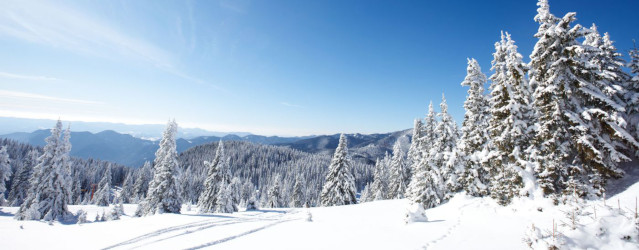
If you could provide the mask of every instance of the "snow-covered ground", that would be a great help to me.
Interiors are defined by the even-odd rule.
[[[13,220],[12,215],[18,209],[14,207],[3,207],[0,214],[0,240],[3,249],[166,249],[203,248],[230,249],[528,249],[523,237],[531,234],[532,224],[536,227],[543,241],[562,243],[566,246],[579,249],[639,249],[636,233],[629,239],[621,239],[625,234],[637,232],[633,223],[635,199],[639,194],[639,182],[606,201],[606,208],[601,201],[591,201],[584,204],[577,229],[570,229],[571,219],[565,215],[571,206],[554,206],[547,200],[519,200],[504,208],[488,198],[471,198],[461,194],[442,206],[426,210],[429,222],[404,223],[405,210],[408,204],[406,200],[379,201],[347,206],[304,209],[273,209],[225,214],[200,215],[183,208],[183,214],[167,214],[138,218],[124,215],[121,220],[65,225],[56,222],[52,225],[42,222]],[[108,209],[95,206],[70,206],[73,212],[82,209],[88,212],[88,220],[93,221],[98,213]],[[125,205],[125,214],[130,215],[134,213],[137,205]],[[553,220],[558,225],[556,236],[551,237]],[[312,223],[307,220],[309,210],[312,216]],[[596,208],[598,214],[596,220],[593,212]],[[620,215],[618,203],[623,210]],[[605,227],[605,232],[601,232],[601,227]]]

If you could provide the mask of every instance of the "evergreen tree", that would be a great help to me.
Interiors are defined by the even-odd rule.
[[[148,190],[148,186],[150,177],[150,173],[152,170],[151,163],[148,161],[146,161],[141,169],[137,172],[137,177],[133,186],[133,192],[134,200],[136,203],[145,199],[146,195],[146,193]]]
[[[216,206],[216,212],[221,213],[231,213],[237,211],[237,208],[233,201],[232,192],[231,180],[231,176],[229,164],[229,159],[222,159],[218,165],[218,170],[217,174],[221,181],[218,182]]]
[[[378,158],[375,165],[374,180],[371,186],[371,192],[373,200],[383,200],[387,198],[387,181],[386,166],[383,160],[381,162]]]
[[[176,176],[178,167],[176,144],[177,124],[174,120],[168,122],[167,127],[163,134],[159,149],[156,151],[154,163],[154,174],[153,179],[149,184],[149,188],[146,198],[141,206],[142,210],[137,213],[139,215],[150,215],[158,213],[180,213],[181,205],[181,200],[179,196],[178,184]]]
[[[281,190],[279,176],[275,176],[274,178],[274,182],[270,188],[268,189],[267,206],[268,207],[273,208],[277,208],[282,206],[281,201]]]
[[[418,203],[428,208],[437,206],[442,202],[437,192],[437,188],[436,184],[433,179],[434,170],[433,172],[428,164],[421,164],[414,168],[410,183],[407,189],[406,194],[407,198],[413,203]]]
[[[388,197],[392,199],[403,199],[407,188],[409,180],[409,170],[404,161],[404,153],[401,147],[401,143],[398,139],[393,146],[393,154],[390,167],[389,185],[388,189],[389,193]]]
[[[628,127],[628,131],[634,136],[635,140],[639,141],[639,48],[635,47],[629,52],[630,60],[627,66],[629,67],[632,74],[631,78],[626,83],[625,90],[626,88],[626,93],[624,97],[626,104],[626,112]],[[635,150],[635,156],[639,157],[639,150]]]
[[[588,185],[592,182],[594,190],[601,190],[606,180],[612,177],[619,177],[624,173],[617,167],[619,163],[630,159],[621,152],[620,140],[636,144],[623,127],[623,106],[605,93],[605,82],[599,80],[599,71],[590,61],[593,55],[599,53],[599,49],[581,44],[577,41],[590,32],[579,25],[571,26],[575,19],[575,13],[569,13],[537,37],[544,37],[539,40],[531,57],[531,77],[538,85],[534,93],[535,103],[539,113],[538,118],[539,129],[534,142],[538,152],[536,159],[539,185],[547,195],[561,193],[566,189],[569,179],[576,183],[579,196],[586,195],[590,189]],[[589,180],[593,176],[600,176],[601,180]],[[542,12],[549,10],[540,8]]]
[[[370,196],[370,188],[369,190],[370,183],[367,183],[362,191],[361,190],[359,201],[357,202],[362,203],[372,201],[372,199]]]
[[[338,146],[334,154],[329,167],[329,171],[320,196],[320,202],[322,206],[330,206],[354,204],[357,204],[356,195],[356,190],[353,176],[350,171],[352,166],[348,152],[346,136],[343,133],[340,137]]]
[[[488,176],[483,162],[489,139],[489,135],[487,129],[490,116],[487,97],[484,94],[484,86],[487,80],[478,63],[475,59],[468,59],[467,75],[461,85],[469,87],[467,99],[464,103],[464,107],[466,111],[462,127],[462,135],[459,145],[460,160],[463,167],[463,171],[460,177],[459,183],[469,195],[478,196],[483,196],[487,194],[487,182]]]
[[[27,197],[16,214],[15,218],[21,220],[44,220],[49,221],[58,220],[62,220],[65,216],[70,215],[67,206],[72,190],[69,189],[71,180],[68,170],[69,166],[63,166],[69,162],[64,160],[67,156],[70,149],[70,145],[66,145],[65,140],[61,139],[62,129],[62,122],[58,120],[55,127],[51,131],[51,135],[45,139],[46,143],[42,154],[38,159],[38,164],[34,167],[33,174],[30,180],[30,188]]]
[[[225,156],[223,143],[220,139],[215,155],[214,159],[210,162],[206,161],[204,163],[208,171],[207,177],[204,183],[204,189],[200,196],[198,200],[198,205],[200,213],[214,212],[217,202],[217,197],[221,181],[221,176],[219,173],[219,169]]]
[[[221,213],[232,213],[236,211],[237,211],[237,209],[233,202],[232,194],[231,185],[222,185],[219,187],[219,191],[217,195],[216,206],[216,211],[214,212]]]
[[[128,172],[123,182],[120,194],[120,200],[124,203],[131,203],[133,191],[133,172],[131,171],[132,172]]]
[[[490,191],[492,197],[502,204],[508,204],[513,197],[519,195],[520,191],[524,186],[524,179],[527,187],[522,193],[532,194],[535,184],[532,168],[528,163],[525,151],[530,145],[533,119],[533,111],[530,97],[531,91],[525,76],[528,67],[522,62],[522,57],[517,51],[517,47],[509,34],[502,32],[501,41],[495,44],[496,51],[493,55],[492,68],[494,73],[490,78],[492,82],[490,87],[491,91],[490,108],[491,116],[488,129],[490,136],[490,152],[487,160],[491,166]]]
[[[101,180],[98,185],[98,189],[94,195],[93,203],[99,206],[109,206],[112,201],[111,186],[112,178],[112,174],[110,164],[106,169]]]
[[[293,187],[293,189],[292,198],[290,207],[298,207],[296,208],[302,207],[306,202],[305,194],[304,192],[305,188],[304,186],[304,182],[301,175],[297,175],[295,183]]]
[[[440,105],[441,111],[439,114],[440,120],[435,130],[437,137],[431,147],[431,155],[428,160],[430,167],[432,180],[434,183],[439,199],[442,201],[448,200],[452,195],[458,191],[460,187],[457,182],[460,171],[457,161],[458,157],[456,145],[459,133],[456,123],[447,111],[448,107],[444,95],[442,95],[442,102]]]
[[[414,119],[414,126],[412,135],[411,139],[411,143],[407,155],[407,164],[412,170],[418,164],[422,156],[422,151],[421,151],[423,147],[421,143],[423,139],[422,140],[423,134],[423,122],[419,119]],[[432,107],[432,102],[431,105]]]
[[[425,120],[424,127],[424,137],[427,142],[418,165],[413,167],[413,172],[410,183],[406,192],[407,198],[413,203],[419,203],[424,207],[429,208],[437,206],[449,198],[449,187],[457,186],[454,182],[450,183],[446,183],[446,179],[452,181],[456,180],[455,147],[458,134],[457,128],[452,118],[447,112],[447,106],[444,95],[442,95],[441,114],[435,114],[432,103],[429,106],[429,112]],[[435,116],[441,117],[441,121],[437,122]]]
[[[10,180],[11,175],[11,171],[9,155],[7,152],[7,146],[2,146],[0,149],[0,204],[4,204],[5,197],[4,193],[6,192],[6,182]]]
[[[8,198],[11,206],[20,206],[24,201],[28,195],[27,193],[30,188],[30,179],[33,171],[33,167],[37,164],[39,151],[32,149],[27,154],[25,158],[16,171],[12,183]]]

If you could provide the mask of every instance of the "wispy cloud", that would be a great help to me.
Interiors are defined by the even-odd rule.
[[[38,43],[66,49],[81,53],[85,53],[108,57],[114,54],[124,57],[129,57],[149,62],[159,67],[172,67],[171,58],[167,52],[145,41],[128,36],[101,21],[73,9],[64,7],[60,4],[47,1],[15,1],[9,0],[3,2],[3,6],[0,10],[0,34]]]
[[[281,102],[280,104],[285,106],[299,108],[303,108],[305,107],[300,105],[294,104],[293,104],[286,102]]]
[[[0,97],[5,98],[12,98],[23,99],[38,100],[49,101],[69,103],[80,104],[104,104],[99,102],[84,100],[64,98],[49,96],[31,93],[11,91],[5,90],[0,90]]]
[[[220,0],[219,3],[220,7],[239,13],[243,14],[247,13],[247,8],[249,4],[249,1],[236,1],[224,0]]]
[[[175,58],[171,53],[145,40],[131,36],[113,27],[106,22],[57,2],[39,1],[5,0],[0,9],[0,36],[12,37],[30,42],[68,50],[81,54],[96,56],[106,58],[125,59],[146,62],[166,72],[200,84],[217,86],[206,81],[190,75],[178,69],[176,65]],[[194,20],[190,17],[189,22],[193,25]],[[192,46],[196,46],[192,40]]]
[[[54,81],[61,80],[53,77],[24,75],[10,73],[4,72],[0,72],[0,77],[14,79],[24,80],[43,81]]]

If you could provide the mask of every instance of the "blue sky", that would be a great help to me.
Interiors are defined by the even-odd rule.
[[[460,86],[465,74],[466,57],[475,57],[489,76],[493,49],[501,30],[510,32],[526,60],[534,44],[536,1],[216,1],[23,1],[4,0],[0,14],[0,116],[110,122],[138,124],[164,124],[168,118],[175,118],[181,126],[202,128],[215,131],[243,131],[267,135],[303,135],[345,132],[373,133],[394,131],[411,127],[415,118],[424,117],[430,99],[438,105],[442,92],[446,93],[451,113],[461,123],[466,89]],[[550,0],[551,12],[560,17],[570,11],[577,12],[578,23],[589,27],[594,21],[602,32],[608,32],[624,54],[639,36],[638,2],[629,0],[592,1],[572,1]]]

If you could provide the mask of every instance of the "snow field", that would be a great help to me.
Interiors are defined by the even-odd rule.
[[[511,205],[504,207],[489,198],[473,198],[460,193],[441,206],[426,210],[429,221],[404,224],[404,218],[408,204],[407,200],[386,200],[346,206],[284,209],[268,209],[257,211],[245,211],[229,214],[196,214],[196,207],[189,211],[183,205],[182,214],[164,214],[137,218],[123,215],[121,220],[102,222],[92,222],[103,209],[108,213],[109,209],[92,205],[70,206],[70,210],[75,213],[80,209],[87,211],[87,219],[91,222],[84,224],[64,224],[14,220],[12,214],[17,211],[17,207],[3,207],[0,219],[0,232],[5,249],[201,249],[444,249],[529,249],[523,238],[530,234],[531,225],[537,227],[542,243],[534,245],[538,249],[545,247],[544,242],[556,243],[567,249],[638,249],[636,226],[631,218],[635,215],[628,208],[620,213],[616,201],[623,207],[634,208],[634,197],[639,196],[639,182],[621,193],[608,199],[605,207],[602,200],[585,202],[575,230],[571,230],[570,219],[566,213],[573,208],[569,205],[554,206],[549,199],[515,199]],[[138,205],[124,204],[125,215],[132,215]],[[553,219],[558,226],[554,242],[551,236]],[[311,212],[314,221],[306,222],[307,211]],[[621,239],[627,235],[632,235],[632,239]],[[593,216],[597,208],[597,219]]]

